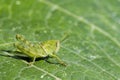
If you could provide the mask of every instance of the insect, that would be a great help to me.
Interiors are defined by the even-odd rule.
[[[62,65],[66,66],[66,64],[55,54],[59,51],[60,47],[60,41],[58,40],[52,40],[44,41],[40,43],[32,43],[24,38],[22,35],[18,34],[16,36],[17,41],[18,42],[14,43],[15,48],[16,47],[18,51],[19,52],[31,58],[32,59],[32,63],[34,63],[37,58],[42,58],[47,57],[56,58],[57,61]]]

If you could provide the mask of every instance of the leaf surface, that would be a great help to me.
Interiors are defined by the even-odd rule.
[[[120,32],[120,10],[119,8],[120,0],[61,0],[23,0],[0,0],[0,51],[0,80],[56,80],[119,80],[120,78],[120,36],[119,38]],[[47,40],[56,39],[61,40],[65,33],[69,33],[69,38],[61,44],[61,48],[57,55],[64,61],[69,65],[65,67],[55,64],[51,64],[44,61],[45,60],[36,61],[33,66],[29,66],[22,60],[13,58],[8,56],[3,55],[11,55],[11,53],[4,52],[3,50],[15,50],[12,43],[16,42],[15,37],[16,34],[21,34],[25,36],[29,40],[32,42],[36,41],[41,42]]]

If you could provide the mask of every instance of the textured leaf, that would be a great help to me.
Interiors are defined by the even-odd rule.
[[[0,51],[0,80],[119,80],[120,78],[120,36],[119,38],[120,32],[120,5],[120,0],[61,0],[23,0],[0,0]],[[45,60],[36,61],[33,66],[29,66],[22,60],[13,58],[5,55],[11,55],[15,53],[9,53],[2,50],[15,50],[12,44],[16,41],[15,38],[15,34],[21,34],[25,36],[29,40],[34,42],[35,41],[41,42],[47,40],[56,39],[60,40],[64,35],[64,33],[69,33],[69,37],[66,41],[61,44],[61,48],[57,55],[64,61],[69,65],[65,67],[55,64],[51,64],[44,61]]]

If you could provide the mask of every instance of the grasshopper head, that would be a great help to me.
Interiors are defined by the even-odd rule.
[[[44,48],[48,55],[50,55],[58,52],[60,48],[60,41],[58,40],[47,40],[49,41],[45,41],[41,43],[42,47],[44,47]]]

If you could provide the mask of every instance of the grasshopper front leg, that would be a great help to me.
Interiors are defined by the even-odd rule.
[[[68,65],[62,61],[57,55],[53,54],[52,56],[51,54],[51,57],[56,58],[61,65],[66,66]]]

